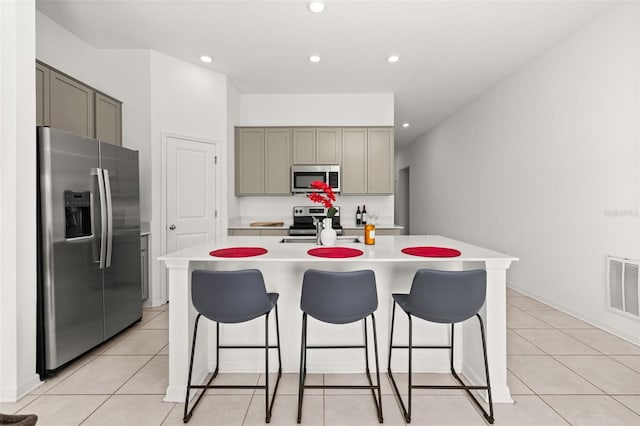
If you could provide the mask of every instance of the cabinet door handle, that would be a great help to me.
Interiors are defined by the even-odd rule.
[[[175,224],[171,224],[169,227],[170,230],[174,230],[176,228]]]

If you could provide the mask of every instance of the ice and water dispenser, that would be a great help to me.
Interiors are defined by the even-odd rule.
[[[69,239],[92,236],[91,215],[91,198],[90,191],[76,192],[69,190],[64,190],[65,222],[65,238]]]

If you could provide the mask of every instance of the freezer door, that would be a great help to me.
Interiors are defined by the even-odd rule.
[[[54,370],[97,345],[103,341],[103,295],[102,272],[99,268],[100,244],[100,199],[96,174],[99,166],[99,146],[97,141],[45,127],[38,127],[38,175],[40,233],[39,304],[42,308],[45,370]],[[77,214],[79,208],[86,205],[87,195],[91,203],[87,215]],[[77,201],[71,199],[77,194]]]
[[[105,338],[109,338],[141,318],[142,314],[141,281],[139,190],[138,152],[105,143],[100,143],[101,167],[104,172],[106,191],[111,193],[106,195],[109,217],[106,266],[104,275]]]

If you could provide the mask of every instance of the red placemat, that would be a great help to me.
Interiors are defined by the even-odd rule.
[[[312,256],[330,258],[347,258],[361,256],[364,252],[358,249],[341,247],[324,247],[322,248],[316,248],[308,250],[307,253]]]
[[[249,257],[261,255],[267,253],[266,249],[258,247],[233,247],[231,248],[227,248],[215,250],[210,252],[210,256],[230,258]]]
[[[415,256],[428,257],[456,257],[461,255],[460,251],[456,249],[441,247],[419,246],[414,247],[408,247],[401,250],[403,253]]]

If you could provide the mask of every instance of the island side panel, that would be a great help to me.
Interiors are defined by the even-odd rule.
[[[487,343],[488,360],[492,390],[493,401],[497,403],[513,403],[507,381],[507,350],[506,337],[507,333],[506,322],[506,273],[512,261],[504,260],[486,260],[487,282],[487,296],[485,314],[485,324]]]
[[[169,291],[170,295],[169,312],[169,382],[164,400],[166,402],[184,402],[186,394],[186,387],[194,322],[197,314],[191,302],[191,277],[192,265],[188,260],[165,260],[168,273]],[[193,383],[201,383],[208,373],[206,353],[207,349],[207,326],[200,328],[197,346],[198,350],[194,359]]]

